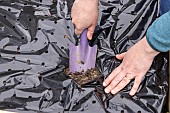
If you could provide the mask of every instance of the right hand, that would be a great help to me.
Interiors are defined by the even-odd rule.
[[[75,33],[76,35],[80,35],[83,31],[84,29],[88,29],[87,36],[89,40],[91,40],[96,26],[97,25],[98,15],[98,0],[75,0],[74,4],[73,5],[71,15],[73,24],[74,24],[76,28],[75,29]]]

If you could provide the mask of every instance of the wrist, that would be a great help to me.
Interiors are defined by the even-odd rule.
[[[143,48],[144,52],[145,55],[149,57],[153,58],[161,52],[159,52],[157,51],[152,48],[147,41],[146,37],[145,37],[141,40],[141,44]]]

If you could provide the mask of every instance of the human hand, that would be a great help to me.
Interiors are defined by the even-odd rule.
[[[124,59],[123,60],[122,63],[107,77],[103,83],[103,86],[107,87],[105,89],[106,94],[107,93],[110,93],[115,94],[122,89],[133,79],[135,79],[134,84],[129,94],[132,96],[136,93],[139,86],[142,80],[146,73],[149,69],[152,63],[154,58],[159,52],[156,51],[151,48],[148,43],[145,37],[128,50],[127,52],[117,55],[115,56],[120,60]]]
[[[83,31],[83,30],[87,28],[88,29],[87,36],[89,40],[91,40],[97,23],[98,17],[98,0],[75,0],[75,1],[72,7],[71,18],[72,16],[72,21],[76,28],[75,29],[75,33],[76,35],[80,35]]]

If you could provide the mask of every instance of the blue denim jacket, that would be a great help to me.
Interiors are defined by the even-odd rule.
[[[160,3],[160,15],[161,15],[169,11],[170,9],[170,0],[161,0]]]

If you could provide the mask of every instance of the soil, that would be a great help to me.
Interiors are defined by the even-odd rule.
[[[84,71],[80,72],[71,73],[69,70],[69,68],[67,68],[66,70],[65,68],[65,73],[71,78],[80,86],[81,86],[90,82],[97,80],[101,75],[98,69],[96,68],[88,69],[85,73]]]

